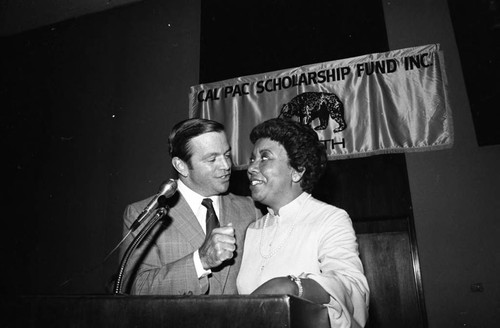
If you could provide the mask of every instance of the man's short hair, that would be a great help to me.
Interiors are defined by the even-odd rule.
[[[301,185],[302,190],[310,193],[323,173],[327,163],[326,150],[324,145],[319,140],[317,133],[309,126],[290,119],[278,118],[265,121],[253,128],[250,135],[250,139],[253,144],[259,139],[264,138],[268,138],[281,144],[285,149],[288,155],[289,165],[299,172],[305,171],[302,176]]]
[[[171,158],[177,157],[190,165],[190,160],[192,156],[191,145],[189,141],[193,138],[209,132],[224,132],[224,125],[218,122],[212,120],[197,118],[192,118],[179,122],[173,127],[168,140],[169,146],[169,151]]]

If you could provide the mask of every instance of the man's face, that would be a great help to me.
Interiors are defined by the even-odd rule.
[[[251,162],[248,168],[247,173],[250,183],[250,188],[253,199],[271,208],[276,212],[283,206],[287,204],[297,197],[301,192],[300,185],[295,181],[300,177],[294,169],[289,164],[289,159],[285,148],[279,143],[268,138],[257,139],[251,157]]]
[[[209,132],[193,138],[189,142],[189,147],[192,155],[187,170],[187,175],[182,181],[194,191],[203,196],[208,197],[220,194],[226,192],[229,186],[232,162],[231,159],[231,150],[224,132]]]

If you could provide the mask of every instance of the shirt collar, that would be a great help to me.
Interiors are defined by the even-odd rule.
[[[308,199],[308,198],[312,195],[306,192],[302,192],[301,194],[289,203],[279,209],[279,215],[275,215],[274,211],[272,209],[268,207],[268,210],[271,215],[278,217],[289,218],[293,218],[298,216],[300,211],[302,210],[303,206]]]
[[[194,213],[197,213],[201,205],[201,203],[204,198],[208,198],[212,199],[214,209],[218,217],[220,218],[219,211],[220,196],[218,195],[209,197],[205,197],[197,193],[188,187],[179,179],[177,181],[178,186],[178,190],[182,195]]]

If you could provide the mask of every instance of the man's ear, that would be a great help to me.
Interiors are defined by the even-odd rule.
[[[304,168],[300,168],[303,170],[299,171],[292,169],[292,181],[295,183],[299,183],[302,179],[303,174],[305,173],[305,169]]]
[[[178,173],[179,175],[183,177],[187,177],[189,171],[187,163],[177,157],[174,157],[172,160],[172,165]]]

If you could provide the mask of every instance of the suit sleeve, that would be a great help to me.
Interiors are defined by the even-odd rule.
[[[165,227],[158,223],[134,252],[130,259],[124,274],[124,290],[130,290],[130,294],[147,295],[161,295],[195,295],[204,294],[208,288],[208,277],[198,278],[196,272],[193,259],[193,254],[196,249],[189,249],[190,245],[187,245],[180,235],[169,233],[167,240],[159,238]],[[124,215],[124,233],[128,232],[128,228],[137,217],[139,213],[138,207],[129,204],[126,209]],[[121,249],[121,256],[123,256],[124,252],[137,233],[133,232],[124,243]],[[173,258],[178,258],[174,261],[168,261]],[[181,257],[179,252],[184,252]]]

